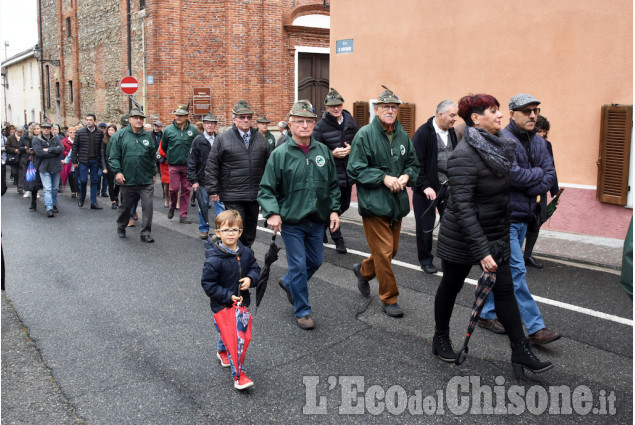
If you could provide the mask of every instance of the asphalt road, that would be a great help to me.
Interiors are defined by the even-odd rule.
[[[318,328],[305,332],[295,325],[291,307],[276,282],[286,270],[285,251],[272,267],[269,289],[254,318],[253,338],[247,354],[246,369],[255,386],[246,392],[234,391],[228,370],[219,366],[214,354],[217,332],[213,329],[209,302],[199,283],[204,255],[196,224],[184,225],[169,219],[156,190],[152,245],[140,242],[137,227],[123,241],[116,236],[115,210],[79,209],[66,191],[59,198],[60,215],[47,219],[41,201],[36,213],[28,213],[28,200],[19,198],[12,187],[2,199],[2,241],[6,264],[6,298],[3,302],[3,378],[2,423],[39,423],[36,405],[19,406],[15,399],[34,399],[47,390],[66,413],[48,423],[131,424],[207,424],[233,420],[248,423],[509,423],[511,419],[519,423],[633,423],[633,326],[550,305],[539,304],[548,327],[564,334],[562,339],[534,352],[555,365],[554,370],[518,382],[512,375],[508,338],[479,329],[472,336],[467,362],[460,366],[444,364],[431,354],[434,294],[441,278],[412,269],[416,262],[415,237],[403,233],[397,259],[407,264],[394,266],[400,288],[400,304],[406,313],[404,319],[391,319],[382,314],[375,280],[371,284],[371,299],[359,295],[350,267],[363,257],[357,254],[340,255],[327,246],[323,265],[310,282],[310,298]],[[632,320],[632,301],[622,292],[616,274],[546,261],[545,270],[530,270],[528,278],[532,294]],[[7,374],[6,362],[18,362],[29,349],[5,349],[5,331],[12,316],[4,313],[11,306],[28,333],[31,347],[54,388],[43,389],[22,380],[23,373]],[[470,313],[473,286],[466,284],[458,299],[451,326],[455,348],[461,344]],[[346,221],[343,230],[349,249],[364,253],[368,251],[360,224]],[[253,248],[261,260],[268,246],[270,234],[261,229]],[[29,369],[16,363],[15,370]]]

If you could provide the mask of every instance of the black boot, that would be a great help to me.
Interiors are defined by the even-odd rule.
[[[453,349],[449,334],[449,330],[441,332],[436,330],[433,339],[433,354],[439,357],[444,362],[454,363],[456,359],[456,354]]]
[[[511,360],[515,376],[520,379],[524,377],[524,369],[528,369],[534,373],[541,373],[550,369],[553,367],[552,362],[541,362],[531,350],[527,339],[524,339],[520,342],[511,344],[512,353]]]
[[[31,212],[35,212],[37,208],[37,202],[36,197],[32,197],[31,201],[31,205],[30,205],[29,209]]]

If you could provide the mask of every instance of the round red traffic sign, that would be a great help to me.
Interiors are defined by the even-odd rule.
[[[126,94],[130,95],[135,93],[138,89],[139,85],[137,80],[134,77],[130,76],[126,76],[121,80],[120,85],[121,90]]]

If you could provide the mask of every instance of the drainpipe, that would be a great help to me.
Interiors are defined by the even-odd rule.
[[[40,62],[41,88],[41,102],[40,123],[46,116],[45,112],[44,77],[44,72],[43,51],[42,28],[42,4],[41,0],[38,0],[38,34],[39,38],[38,42],[41,53]]]
[[[128,66],[128,76],[132,76],[132,72],[131,41],[131,9],[130,4],[131,0],[127,0],[127,44]],[[128,110],[132,110],[132,100],[129,96],[128,104]]]
[[[147,111],[146,100],[147,89],[146,86],[147,82],[146,71],[146,60],[145,37],[145,25],[146,11],[144,8],[142,16],[142,49],[143,53],[142,64],[142,73],[143,79],[142,94],[142,98],[143,108],[144,112]]]

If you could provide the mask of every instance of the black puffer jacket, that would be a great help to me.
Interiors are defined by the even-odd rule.
[[[80,128],[82,129],[77,130],[75,138],[73,142],[72,157],[72,164],[86,164],[89,159],[89,155],[90,133],[87,127]],[[102,169],[106,169],[106,163],[105,146],[103,142],[103,138],[104,136],[102,130],[95,126],[95,155],[99,165]]]
[[[250,134],[249,148],[247,149],[242,138],[235,125],[217,137],[208,157],[205,172],[205,184],[209,195],[215,194],[220,196],[220,200],[224,202],[251,201],[256,201],[260,184],[270,152],[268,143],[258,131],[252,128]]]
[[[328,112],[324,112],[322,118],[316,125],[314,129],[313,136],[316,140],[323,143],[332,151],[336,148],[341,147],[345,147],[345,143],[351,144],[358,130],[357,124],[351,114],[347,111],[343,109],[342,114],[344,120],[340,125],[333,116]],[[346,172],[348,157],[343,158],[334,158],[338,175],[339,185],[343,187],[351,186],[352,182]]]
[[[450,185],[450,194],[447,206],[441,222],[437,247],[437,255],[447,261],[465,264],[478,264],[480,260],[489,255],[497,240],[502,240],[504,244],[503,260],[507,260],[510,254],[509,241],[509,234],[511,222],[510,213],[510,195],[511,179],[510,174],[498,178],[479,155],[475,149],[466,142],[469,131],[475,131],[474,127],[468,127],[465,137],[453,151],[448,160],[448,174]]]

